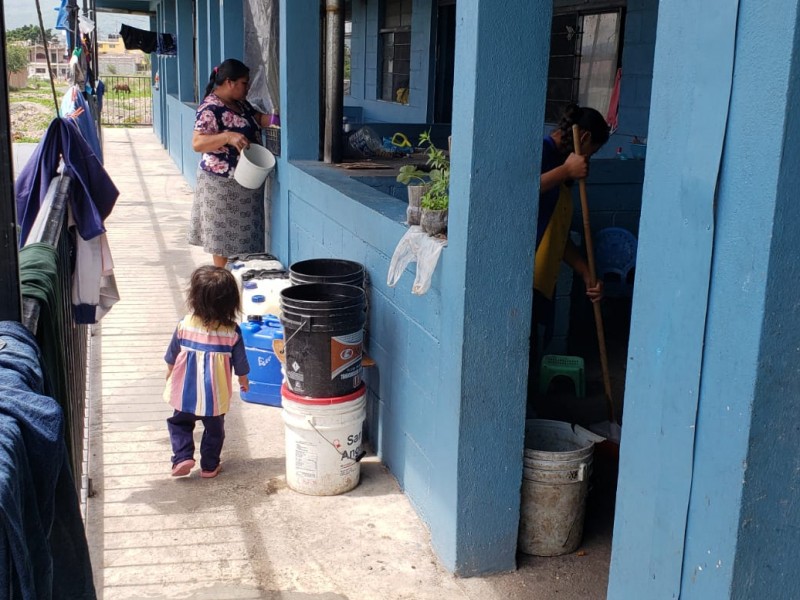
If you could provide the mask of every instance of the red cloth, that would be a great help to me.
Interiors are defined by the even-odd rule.
[[[621,74],[621,68],[619,68],[616,74],[613,88],[609,103],[606,119],[610,127],[612,132],[616,130],[618,126],[618,114],[620,94]]]

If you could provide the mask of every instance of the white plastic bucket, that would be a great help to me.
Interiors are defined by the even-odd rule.
[[[581,544],[589,479],[593,458],[594,444],[604,439],[579,426],[563,422],[540,419],[531,419],[526,422],[520,525],[518,545],[521,552],[538,556],[556,556],[572,552]]]
[[[264,182],[266,178],[273,169],[275,165],[275,158],[271,152],[262,146],[252,143],[249,147],[241,151],[240,157],[234,173],[234,179],[241,185],[246,188],[255,189],[259,188]]]
[[[307,495],[327,496],[341,494],[351,490],[358,485],[360,477],[360,461],[362,457],[362,426],[366,416],[366,391],[363,385],[355,392],[346,396],[330,398],[309,398],[296,395],[284,384],[282,388],[282,415],[285,427],[286,467],[287,485],[294,490]]]

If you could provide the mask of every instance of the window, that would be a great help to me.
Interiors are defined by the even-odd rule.
[[[623,14],[621,9],[599,13],[563,13],[554,15],[552,23],[550,57],[545,118],[548,123],[558,122],[565,107],[571,103],[592,107],[605,114],[608,108],[617,70],[620,64],[621,37]]]
[[[380,98],[387,101],[408,104],[409,100],[410,73],[411,33],[412,0],[384,0],[380,33],[381,67]]]

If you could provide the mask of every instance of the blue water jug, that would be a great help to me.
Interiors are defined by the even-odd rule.
[[[283,328],[279,320],[272,315],[262,316],[250,316],[247,321],[241,325],[243,340],[250,368],[249,379],[250,391],[241,393],[241,398],[247,402],[281,407],[281,386],[283,378],[280,362],[273,352],[273,339],[283,339]]]

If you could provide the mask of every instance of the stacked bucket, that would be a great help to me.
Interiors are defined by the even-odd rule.
[[[360,461],[362,457],[362,428],[366,415],[366,393],[362,378],[363,334],[366,319],[365,272],[362,264],[336,259],[313,259],[294,263],[290,268],[291,285],[280,292],[280,322],[283,327],[284,381],[281,391],[285,427],[287,484],[292,490],[309,495],[334,495],[346,492],[357,486],[360,478]]]

